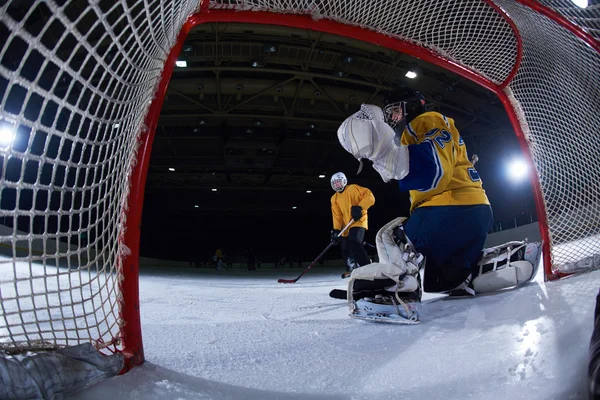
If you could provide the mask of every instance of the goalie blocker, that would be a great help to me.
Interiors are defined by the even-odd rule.
[[[401,225],[405,218],[397,218],[380,229],[376,239],[377,249],[380,262],[370,264],[353,270],[348,285],[347,298],[351,317],[360,319],[407,324],[418,323],[422,290],[419,270],[426,265],[425,258],[414,251],[409,240],[402,232]],[[472,296],[478,293],[486,293],[518,286],[532,280],[537,273],[541,252],[541,242],[513,241],[484,250],[480,261],[470,272],[466,279],[459,287],[439,289],[435,291],[452,295],[465,295]],[[425,276],[429,273],[425,267]]]

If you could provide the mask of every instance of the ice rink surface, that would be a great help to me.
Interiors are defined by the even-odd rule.
[[[328,293],[333,288],[345,289],[346,281],[339,278],[341,270],[316,267],[295,284],[278,284],[276,278],[295,278],[301,269],[216,272],[205,269],[145,269],[140,276],[141,314],[146,363],[124,375],[111,378],[79,394],[71,399],[174,399],[529,399],[586,399],[588,350],[592,329],[595,300],[600,284],[600,271],[581,274],[557,282],[543,283],[541,269],[535,281],[521,288],[469,299],[436,299],[425,297],[420,325],[390,325],[349,319],[346,302],[329,298]]]

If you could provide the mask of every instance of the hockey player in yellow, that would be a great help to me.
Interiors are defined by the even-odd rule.
[[[419,268],[425,266],[424,291],[473,296],[477,292],[487,292],[524,283],[533,278],[537,269],[540,251],[539,243],[512,242],[483,251],[488,232],[493,222],[492,211],[479,175],[468,157],[466,147],[452,119],[436,112],[426,112],[424,98],[419,92],[406,88],[392,91],[385,101],[385,113],[379,106],[363,104],[359,111],[345,120],[338,130],[338,138],[343,147],[359,160],[368,158],[384,181],[397,180],[400,190],[409,191],[411,200],[411,218],[397,218],[384,226],[377,234],[376,242],[380,261],[354,270],[351,277],[348,297],[353,315],[359,317],[365,313],[368,319],[395,318],[400,317],[411,322],[418,322],[418,305],[421,295]],[[359,301],[368,303],[364,308]]]
[[[349,270],[353,269],[355,265],[362,266],[370,262],[369,258],[363,246],[365,232],[368,228],[368,219],[367,210],[375,203],[375,199],[371,191],[367,188],[354,184],[348,185],[346,175],[340,171],[331,176],[331,185],[336,193],[331,198],[331,206],[333,222],[333,229],[331,232],[331,240],[341,242],[342,256],[346,262]],[[342,234],[343,238],[339,238],[338,236],[342,228],[348,224],[353,218],[356,222],[351,225],[349,229]]]

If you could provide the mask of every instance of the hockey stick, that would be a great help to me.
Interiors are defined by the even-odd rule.
[[[333,241],[329,243],[329,244],[317,257],[297,278],[293,279],[280,279],[279,278],[278,283],[295,283],[306,273],[318,262],[318,260],[336,243]],[[347,230],[352,223],[356,222],[352,219],[343,229],[337,236],[337,237],[341,237],[342,234]]]

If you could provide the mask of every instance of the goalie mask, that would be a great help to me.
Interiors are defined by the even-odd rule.
[[[385,119],[388,124],[396,131],[402,132],[407,124],[413,119],[422,113],[426,112],[424,96],[419,92],[409,88],[399,88],[390,92],[385,96],[384,103]]]
[[[340,172],[338,172],[331,176],[331,185],[334,190],[339,193],[343,192],[347,184],[347,179],[344,173]]]
[[[382,109],[376,105],[363,104],[360,110],[346,119],[338,129],[338,139],[343,148],[361,162],[357,174],[362,171],[362,159],[367,158],[373,162],[373,167],[380,175],[385,182],[395,179],[401,179],[408,174],[408,149],[404,146],[398,146],[394,143],[395,131],[385,122]]]

